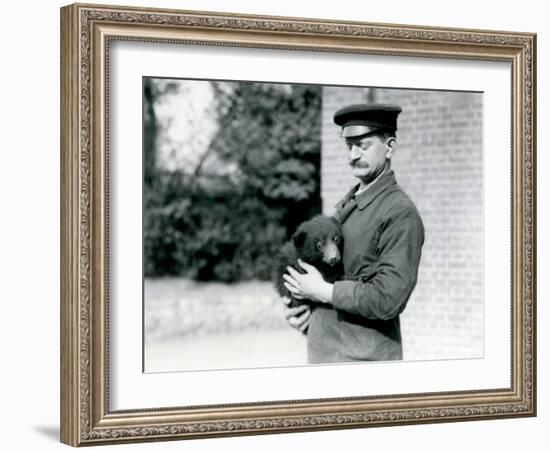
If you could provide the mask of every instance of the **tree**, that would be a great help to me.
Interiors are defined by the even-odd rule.
[[[154,181],[157,166],[157,159],[156,157],[160,126],[158,122],[155,107],[165,96],[176,94],[178,90],[178,84],[173,82],[155,79],[146,77],[143,82],[143,107],[144,127],[143,134],[144,134],[143,145],[144,182],[147,189]]]
[[[260,198],[273,208],[284,210],[284,225],[290,233],[299,223],[321,210],[320,189],[321,86],[311,85],[286,85],[244,82],[231,85],[231,90],[225,85],[216,84],[218,102],[221,113],[219,130],[211,145],[214,153],[219,159],[218,164],[235,163],[238,178],[247,196]]]
[[[144,173],[151,176],[146,193],[144,226],[146,275],[183,275],[199,280],[219,280],[228,282],[256,278],[269,280],[276,252],[298,224],[321,210],[319,187],[321,87],[317,86],[214,82],[218,127],[210,145],[191,172],[163,170],[155,166],[153,157],[145,156],[145,162],[152,167]]]

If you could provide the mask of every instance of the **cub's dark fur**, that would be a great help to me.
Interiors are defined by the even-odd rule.
[[[317,216],[300,225],[289,242],[282,247],[277,265],[274,272],[275,287],[280,295],[291,298],[291,306],[297,306],[304,301],[293,298],[284,285],[283,274],[287,272],[287,266],[291,266],[302,274],[306,272],[297,264],[298,259],[314,266],[320,271],[325,281],[333,282],[340,278],[343,274],[342,258],[343,238],[339,224],[335,219],[324,216]]]

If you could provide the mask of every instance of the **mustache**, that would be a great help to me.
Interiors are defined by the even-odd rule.
[[[350,166],[353,168],[368,168],[369,166],[368,164],[359,162],[355,162],[357,163],[350,163]]]

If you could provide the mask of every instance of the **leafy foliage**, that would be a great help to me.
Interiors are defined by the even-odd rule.
[[[144,170],[146,174],[154,174],[145,185],[144,232],[145,272],[148,276],[173,275],[184,275],[197,280],[218,280],[227,282],[257,278],[269,280],[275,254],[299,223],[320,211],[319,177],[320,165],[320,117],[321,97],[320,87],[301,85],[280,85],[257,83],[215,83],[219,126],[216,134],[200,163],[190,174],[180,171],[169,172],[158,168]]]

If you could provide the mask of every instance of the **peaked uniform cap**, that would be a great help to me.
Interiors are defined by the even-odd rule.
[[[334,115],[334,122],[342,127],[341,137],[357,137],[377,131],[395,131],[397,128],[397,117],[402,110],[402,108],[396,105],[384,104],[355,104],[338,109]]]

